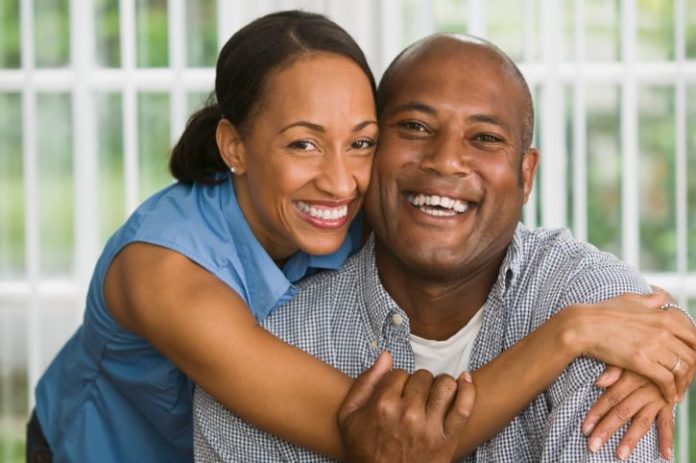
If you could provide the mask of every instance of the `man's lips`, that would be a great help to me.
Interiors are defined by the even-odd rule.
[[[426,214],[439,217],[452,217],[463,214],[470,209],[475,207],[475,203],[450,196],[442,195],[408,192],[404,194],[406,201]]]

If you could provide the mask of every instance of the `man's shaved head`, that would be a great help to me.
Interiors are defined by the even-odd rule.
[[[403,76],[407,76],[412,66],[418,66],[421,59],[433,53],[440,51],[466,53],[466,66],[475,66],[478,60],[496,61],[502,70],[510,74],[519,85],[522,99],[524,119],[522,124],[523,130],[521,136],[522,152],[526,151],[531,146],[534,129],[534,111],[531,93],[525,79],[516,64],[501,50],[493,44],[485,40],[473,36],[458,34],[434,34],[418,41],[403,50],[391,63],[385,72],[379,84],[377,95],[377,109],[380,116],[393,95],[394,87]],[[463,67],[461,72],[467,72],[467,69]]]

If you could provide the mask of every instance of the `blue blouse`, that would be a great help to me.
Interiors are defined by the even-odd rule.
[[[166,247],[182,254],[206,269],[238,293],[259,321],[297,293],[293,283],[318,269],[338,269],[349,255],[359,247],[360,220],[354,222],[344,243],[334,254],[315,257],[299,251],[280,270],[255,238],[239,207],[230,179],[220,184],[211,186],[175,183],[145,201],[110,239],[97,263],[88,292],[83,324],[57,355],[36,387],[36,413],[56,462],[192,462],[192,385],[190,380],[143,338],[121,328],[111,315],[104,301],[103,288],[105,274],[117,253],[130,243],[144,242]]]

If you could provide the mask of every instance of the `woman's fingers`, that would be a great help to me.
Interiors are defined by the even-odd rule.
[[[641,438],[646,435],[651,428],[656,416],[661,408],[660,403],[652,402],[639,410],[631,420],[631,423],[620,442],[616,450],[616,457],[622,460],[626,460],[635,449]]]
[[[657,417],[657,425],[659,446],[662,457],[668,460],[672,460],[673,452],[672,448],[673,446],[674,431],[673,408],[671,405],[665,405],[659,410]]]
[[[617,457],[624,459],[628,457],[639,441],[650,429],[659,411],[666,404],[657,388],[646,381],[642,386],[625,395],[623,399],[619,399],[629,386],[625,384],[618,384],[613,386],[618,392],[614,391],[614,395],[609,395],[607,399],[608,403],[615,403],[602,417],[593,429],[588,440],[588,447],[594,452],[598,451],[617,430],[630,420],[631,424],[622,439],[617,451]],[[632,385],[636,384],[632,378]]]
[[[644,385],[648,383],[648,380],[638,375],[625,372],[618,381],[605,391],[590,409],[582,425],[582,430],[585,435],[590,435],[600,421],[604,422],[604,425],[608,429],[609,422],[602,421],[613,410],[615,415],[625,412],[625,408],[614,409],[625,400],[624,399]],[[623,424],[628,417],[618,423],[617,427],[610,432],[609,435],[616,429]]]

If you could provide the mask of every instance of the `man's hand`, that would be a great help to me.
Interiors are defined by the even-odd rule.
[[[472,411],[475,398],[475,390],[469,372],[464,373],[456,380],[446,374],[435,378],[428,371],[420,370],[410,375],[405,370],[392,370],[375,383],[369,370],[358,378],[339,411],[339,424],[345,448],[345,455],[349,461],[372,462],[449,462],[454,459],[459,437]]]
[[[660,452],[665,459],[671,459],[674,426],[672,416],[672,405],[666,402],[656,385],[645,377],[613,367],[608,367],[604,374],[598,379],[596,386],[608,388],[590,410],[583,424],[583,431],[588,437],[588,445],[592,451],[597,452],[617,430],[630,420],[630,425],[622,438],[616,451],[617,458],[624,460],[632,453],[641,438],[650,430],[653,423],[657,420]]]

